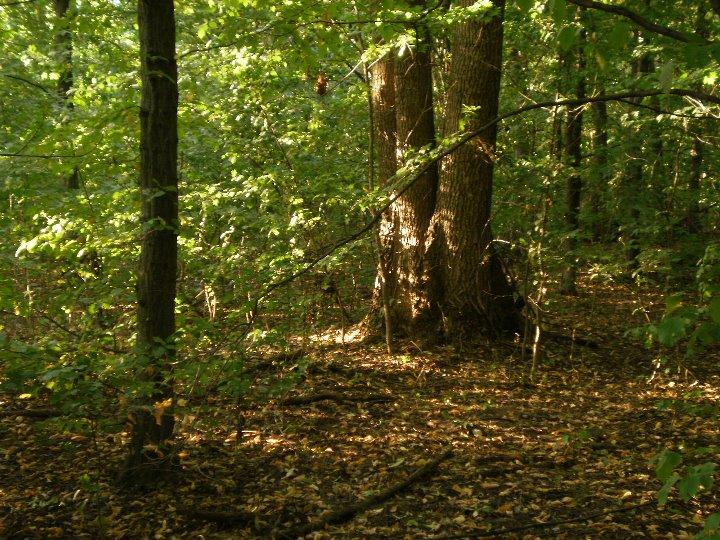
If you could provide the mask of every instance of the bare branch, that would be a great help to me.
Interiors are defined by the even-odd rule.
[[[684,43],[703,43],[707,44],[712,42],[696,34],[687,34],[653,22],[644,17],[636,12],[622,6],[611,5],[593,0],[566,0],[570,3],[581,7],[593,9],[621,16],[632,21],[639,26],[651,32],[671,38]],[[720,4],[720,0],[712,0],[716,2]]]

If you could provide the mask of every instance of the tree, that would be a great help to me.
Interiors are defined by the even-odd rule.
[[[387,268],[388,288],[391,299],[392,328],[404,335],[412,335],[427,313],[429,301],[425,283],[425,248],[427,232],[434,210],[438,179],[437,165],[433,164],[389,209],[386,221],[390,226],[384,234],[391,239],[392,250],[383,250],[384,258],[382,264]],[[417,157],[418,151],[435,146],[435,131],[431,51],[432,43],[430,34],[425,24],[419,23],[410,28],[414,44],[398,51],[394,60],[395,122],[395,131],[397,166],[404,166]],[[425,2],[415,2],[424,7]]]
[[[477,137],[441,161],[439,180],[431,168],[395,205],[396,227],[402,232],[392,263],[399,285],[393,292],[393,308],[398,307],[398,317],[409,335],[429,339],[438,334],[456,338],[477,333],[491,335],[518,330],[518,315],[514,295],[493,245],[491,214],[493,165],[497,128],[494,124]],[[489,11],[458,24],[452,36],[452,49],[443,133],[446,138],[455,136],[465,129],[472,130],[489,122],[497,116],[501,73],[504,1],[496,0]],[[431,79],[426,49],[428,41],[426,32],[417,30],[418,46],[411,60],[400,61],[396,78],[397,123],[399,154],[403,154],[406,148],[415,148],[433,143]],[[466,0],[457,3],[460,8],[470,7],[474,2]],[[468,119],[465,114],[466,107],[471,111]]]
[[[138,9],[142,86],[140,113],[140,187],[143,204],[141,220],[143,231],[137,290],[137,336],[136,351],[149,389],[140,406],[136,407],[131,416],[131,439],[129,453],[120,474],[121,483],[145,483],[153,480],[158,471],[168,467],[168,444],[174,430],[172,383],[170,379],[171,364],[175,357],[175,296],[176,292],[178,215],[177,134],[177,113],[178,101],[174,6],[173,0],[138,0]]]
[[[497,128],[495,124],[441,162],[437,200],[428,237],[428,270],[431,280],[430,299],[447,332],[495,334],[513,331],[518,329],[518,315],[512,288],[508,281],[494,247],[491,220],[493,176]],[[453,38],[443,135],[447,137],[460,133],[464,107],[472,111],[464,128],[472,131],[497,117],[502,63],[504,0],[494,0],[492,11],[479,20],[470,20],[457,25]],[[463,0],[458,5],[466,7],[473,1]]]
[[[54,5],[57,26],[55,36],[56,57],[59,73],[57,84],[57,94],[63,108],[63,123],[67,121],[74,107],[72,98],[73,84],[73,63],[72,59],[73,49],[73,36],[71,27],[73,6],[71,0],[55,0]],[[80,185],[79,171],[77,166],[74,166],[72,171],[65,180],[68,189],[78,189]]]
[[[576,253],[578,242],[580,209],[582,190],[582,181],[580,168],[582,161],[582,130],[584,105],[569,108],[567,112],[565,147],[567,162],[571,169],[566,188],[566,208],[565,219],[567,231],[567,253],[564,270],[560,286],[561,291],[566,294],[577,294],[576,279],[577,270]],[[580,30],[581,38],[573,53],[575,57],[574,76],[576,82],[575,95],[576,99],[584,99],[586,92],[585,71],[586,67],[584,43],[585,39],[585,28]]]

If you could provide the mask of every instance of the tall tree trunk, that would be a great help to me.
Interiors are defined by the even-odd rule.
[[[643,182],[644,177],[643,170],[643,142],[646,134],[643,128],[636,128],[628,135],[627,155],[627,163],[623,181],[624,203],[628,209],[626,222],[623,227],[623,233],[622,237],[625,247],[625,255],[631,269],[637,268],[638,264],[637,258],[640,253],[638,234],[641,214],[640,207],[643,201],[642,195],[644,191]],[[650,55],[646,54],[632,64],[632,72],[637,78],[654,71],[654,61]],[[642,102],[642,97],[630,100],[638,104]]]
[[[177,108],[178,104],[177,69],[175,54],[175,24],[173,0],[138,0],[138,9],[142,86],[140,113],[140,187],[142,198],[142,222],[143,232],[137,290],[138,296],[136,353],[143,369],[143,375],[152,388],[151,395],[131,412],[131,439],[128,456],[118,478],[122,484],[142,484],[157,480],[170,464],[170,444],[174,428],[171,365],[175,357],[175,305],[177,262],[178,204],[177,149]]]
[[[699,134],[693,134],[693,140],[691,152],[690,171],[688,182],[688,204],[686,220],[688,232],[695,234],[701,231],[699,204],[700,186],[700,182],[702,175],[703,151],[703,144]]]
[[[72,99],[73,79],[73,37],[71,28],[72,10],[71,0],[54,0],[54,7],[56,19],[55,44],[55,53],[59,74],[56,90],[60,101],[62,105],[63,123],[68,121],[74,107]],[[79,171],[76,165],[64,180],[68,189],[79,189]]]
[[[395,102],[395,59],[393,53],[387,53],[384,57],[376,61],[370,69],[370,107],[372,115],[373,145],[377,158],[378,172],[377,176],[381,186],[387,186],[388,180],[397,173],[397,146]],[[398,237],[398,227],[396,216],[390,208],[383,213],[379,224],[377,237],[378,251],[378,264],[373,303],[375,308],[382,308],[385,326],[386,340],[390,349],[393,329],[393,302],[397,289],[397,279],[396,270],[391,262],[397,249]]]
[[[593,216],[592,231],[593,241],[600,242],[608,231],[603,223],[602,194],[607,192],[610,175],[608,169],[608,114],[606,102],[594,102],[592,106],[593,132],[592,144],[593,150],[593,184],[590,195],[590,204]],[[601,87],[597,93],[602,96],[605,90]]]
[[[427,287],[424,281],[424,255],[426,235],[435,206],[435,196],[438,180],[437,167],[433,166],[418,179],[410,189],[394,202],[390,210],[398,227],[396,236],[397,244],[389,264],[396,279],[393,301],[393,328],[406,335],[412,335],[414,326],[422,326],[429,307]],[[398,166],[403,166],[423,148],[434,145],[435,137],[431,51],[431,38],[425,26],[414,27],[416,43],[397,56],[395,78],[397,146]]]
[[[494,247],[491,222],[492,182],[497,129],[494,125],[442,161],[436,207],[428,237],[428,267],[430,300],[441,317],[445,333],[457,338],[476,333],[490,335],[519,330],[519,320],[513,289],[508,281]],[[451,136],[459,132],[464,107],[472,107],[473,113],[465,125],[466,130],[476,129],[497,117],[502,61],[504,0],[493,0],[492,16],[460,23],[454,31],[445,118],[444,136]],[[474,0],[461,0],[458,4],[464,7],[474,4]]]
[[[582,158],[582,135],[583,105],[568,109],[566,129],[566,154],[567,162],[571,169],[571,173],[567,180],[566,195],[566,210],[565,217],[567,233],[565,268],[562,276],[560,289],[563,294],[577,294],[576,281],[577,268],[576,255],[578,243],[580,209],[582,189],[582,181],[580,169]],[[584,44],[586,31],[582,30],[580,41],[575,51],[575,73],[576,85],[575,94],[578,99],[584,99],[586,93],[585,70],[586,66]]]

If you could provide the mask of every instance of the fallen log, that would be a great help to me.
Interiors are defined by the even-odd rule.
[[[335,392],[328,391],[315,394],[287,397],[278,402],[282,405],[295,406],[302,405],[306,405],[325,400],[334,401],[339,403],[346,402],[388,402],[393,400],[394,398],[390,396],[377,394],[355,395],[347,395]]]
[[[399,482],[376,494],[367,497],[355,503],[332,512],[307,524],[281,531],[277,534],[277,538],[290,539],[304,536],[312,532],[323,528],[327,525],[337,525],[348,521],[357,515],[379,505],[406,489],[414,483],[432,474],[442,462],[451,457],[453,453],[452,449],[448,448],[437,457],[419,468],[404,480]]]

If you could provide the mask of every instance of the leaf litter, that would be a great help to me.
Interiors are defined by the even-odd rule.
[[[351,343],[323,346],[304,351],[313,364],[289,395],[244,407],[239,423],[236,404],[218,400],[178,422],[180,472],[151,492],[119,492],[112,481],[123,456],[125,432],[101,434],[67,423],[60,429],[52,414],[26,414],[28,409],[47,410],[47,404],[1,401],[0,430],[0,536],[7,538],[221,538],[290,537],[305,533],[310,538],[689,538],[700,530],[705,516],[720,510],[717,494],[711,489],[688,503],[671,496],[668,504],[658,509],[656,494],[660,485],[648,460],[665,447],[682,451],[704,448],[715,461],[720,458],[717,415],[719,370],[717,350],[693,361],[676,357],[668,369],[656,369],[654,353],[623,334],[662,308],[661,295],[651,291],[633,296],[622,285],[587,284],[583,296],[553,298],[549,308],[561,333],[592,338],[597,348],[581,346],[571,340],[548,338],[545,360],[534,383],[526,381],[530,366],[522,363],[517,343],[481,344],[459,350],[451,346],[422,350],[414,343],[402,343],[402,351],[391,357],[379,346]],[[340,521],[334,517],[350,507],[358,510]],[[432,464],[425,475],[412,476]]]

